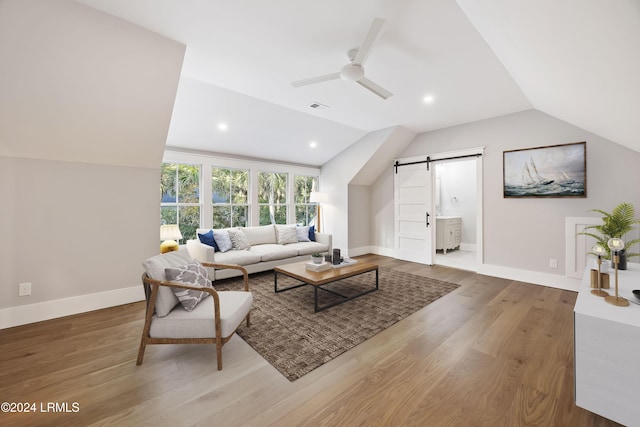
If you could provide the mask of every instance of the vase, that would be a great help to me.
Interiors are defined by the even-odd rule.
[[[324,262],[324,257],[320,256],[312,256],[311,258],[313,262],[313,263],[318,264],[322,264],[323,260]]]
[[[621,270],[626,270],[627,268],[627,263],[626,250],[623,249],[623,250],[619,252],[619,260],[618,269]]]

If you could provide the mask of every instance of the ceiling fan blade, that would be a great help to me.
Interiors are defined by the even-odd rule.
[[[357,83],[385,100],[393,95],[392,93],[373,82],[365,77],[357,81]]]
[[[381,33],[383,27],[386,21],[380,18],[375,18],[372,23],[370,27],[369,31],[364,41],[360,47],[359,46],[358,52],[353,62],[354,65],[362,65],[366,60],[374,43],[377,39]]]
[[[315,77],[296,81],[291,82],[293,87],[297,87],[314,84],[322,82],[336,79],[340,79],[340,72]]]

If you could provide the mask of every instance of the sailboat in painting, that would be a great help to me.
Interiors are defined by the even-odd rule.
[[[561,177],[558,181],[559,184],[563,185],[567,185],[575,183],[576,182],[572,179],[570,177],[565,171],[561,171]]]
[[[522,182],[527,186],[549,185],[554,182],[554,180],[546,178],[540,175],[537,168],[532,156],[527,164],[525,161],[522,172]]]

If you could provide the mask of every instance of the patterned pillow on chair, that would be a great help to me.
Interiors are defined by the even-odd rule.
[[[183,267],[177,268],[166,268],[165,271],[168,281],[178,282],[186,285],[212,288],[211,282],[208,278],[207,270],[197,260],[187,264]],[[178,288],[172,288],[173,291],[185,310],[191,312],[197,305],[201,301],[207,297],[210,293],[196,290],[190,290]]]

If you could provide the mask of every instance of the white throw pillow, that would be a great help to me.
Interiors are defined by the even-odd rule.
[[[308,242],[310,241],[309,236],[309,226],[297,226],[296,228],[297,240],[300,242]]]
[[[250,249],[251,246],[244,232],[240,229],[229,229],[228,231],[230,239],[232,243],[233,250],[245,250]]]
[[[228,230],[214,230],[214,238],[221,252],[226,252],[232,249],[233,247],[229,234]]]
[[[268,244],[276,244],[277,242],[275,231],[273,224],[267,224],[269,225],[250,227],[244,227],[240,228],[244,233],[248,240],[251,245]]]
[[[296,225],[276,225],[277,243],[282,245],[294,243],[297,243],[298,241],[296,230]]]

